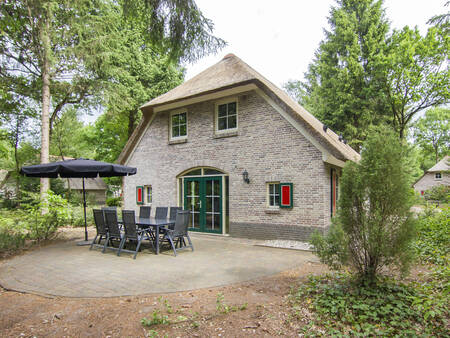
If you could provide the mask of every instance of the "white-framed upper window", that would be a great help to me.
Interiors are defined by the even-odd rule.
[[[172,112],[170,115],[170,138],[171,140],[178,139],[183,139],[187,138],[187,112],[185,111],[175,111],[177,112]]]
[[[435,179],[439,180],[442,179],[442,176],[441,172],[437,172],[436,174],[435,172]]]
[[[229,99],[229,100],[216,103],[215,130],[217,133],[224,132],[234,131],[238,129],[238,106],[237,99]]]
[[[145,203],[145,204],[149,205],[152,204],[152,186],[150,185],[146,185],[145,187],[144,185]]]
[[[278,182],[268,182],[267,185],[267,203],[268,207],[279,207],[280,203],[280,183]]]

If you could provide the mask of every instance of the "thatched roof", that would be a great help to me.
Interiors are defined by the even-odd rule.
[[[291,98],[285,92],[269,81],[240,59],[232,54],[228,54],[221,61],[205,70],[189,80],[166,93],[144,104],[141,108],[144,114],[144,118],[131,137],[119,157],[118,161],[124,163],[138,141],[146,126],[155,108],[164,105],[171,104],[236,87],[250,84],[254,84],[270,97],[282,105],[284,109],[294,116],[294,118],[300,121],[310,133],[314,137],[335,156],[342,160],[348,160],[359,161],[360,155],[350,147],[350,146],[339,140],[339,136],[328,128],[324,128],[323,124]]]
[[[95,177],[97,178],[85,178],[85,189],[88,190],[106,190],[107,186],[103,179],[99,177]],[[82,179],[80,178],[61,178],[64,182],[66,188],[68,187],[67,184],[67,180],[69,180],[70,184],[70,188],[73,190],[82,190]]]
[[[449,171],[450,169],[450,156],[446,155],[442,160],[437,163],[431,168],[426,172],[436,172]]]

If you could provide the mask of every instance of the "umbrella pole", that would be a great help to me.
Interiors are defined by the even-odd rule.
[[[85,180],[83,176],[82,180],[83,194],[83,200],[84,212],[84,216],[85,234],[85,241],[88,241],[87,223],[86,218],[86,204],[85,187]]]

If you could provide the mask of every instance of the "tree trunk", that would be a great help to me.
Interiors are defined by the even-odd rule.
[[[20,123],[21,121],[18,116],[16,119],[15,137],[14,148],[15,169],[16,173],[15,174],[15,179],[16,183],[15,192],[17,203],[18,206],[20,206],[21,193],[20,190],[20,173],[19,175],[20,169],[20,165],[18,155],[19,134]]]
[[[49,17],[48,12],[43,14],[42,23],[41,25],[40,36],[42,44],[42,82],[43,80],[42,89],[42,104],[41,149],[41,157],[40,155],[41,164],[49,163],[49,122],[50,100],[50,55],[51,51],[50,47],[49,26]],[[40,194],[41,200],[46,198],[46,194],[50,187],[50,182],[49,178],[41,178],[40,185]]]

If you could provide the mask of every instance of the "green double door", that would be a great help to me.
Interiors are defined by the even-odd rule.
[[[190,217],[189,230],[196,231],[214,233],[222,233],[222,177],[218,176],[219,177],[192,177],[184,179],[184,208],[190,211]]]

